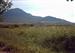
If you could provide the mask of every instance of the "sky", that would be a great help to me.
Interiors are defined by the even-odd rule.
[[[40,16],[44,17],[47,16],[51,16],[59,18],[64,19],[68,21],[73,22],[75,23],[75,0],[71,2],[72,1],[67,2],[66,0],[14,0],[12,1],[13,5],[12,8],[19,8],[25,11],[26,12],[36,16]]]

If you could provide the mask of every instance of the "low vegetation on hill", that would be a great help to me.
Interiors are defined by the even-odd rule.
[[[13,29],[12,27],[4,27],[3,25],[3,29],[1,26],[0,31],[0,52],[13,53],[75,53],[75,27],[73,26],[55,26],[57,25],[53,26],[52,25],[50,26],[27,26],[23,25],[19,27],[19,25],[14,25]]]

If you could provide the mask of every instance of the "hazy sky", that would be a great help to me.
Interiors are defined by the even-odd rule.
[[[42,17],[47,16],[53,16],[59,18],[64,19],[68,21],[75,22],[75,0],[72,2],[71,1],[67,2],[66,0],[14,0],[13,3],[13,7],[16,8],[20,8],[27,12],[27,13],[31,13],[32,15],[39,16],[44,16]]]

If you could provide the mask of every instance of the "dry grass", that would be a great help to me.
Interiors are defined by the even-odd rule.
[[[15,52],[12,52],[13,53],[75,53],[74,49],[75,50],[74,46],[75,48],[75,27],[73,26],[40,26],[42,27],[38,26],[39,27],[35,26],[37,27],[34,26],[30,27],[32,26],[28,27],[22,26],[21,27],[11,28],[7,27],[9,28],[0,28],[0,42],[3,42],[5,45],[5,49],[7,45],[7,49],[9,47],[9,49],[12,48],[14,49],[9,50],[12,51],[11,50]],[[1,50],[1,45],[0,48]],[[8,46],[12,46],[10,47]]]

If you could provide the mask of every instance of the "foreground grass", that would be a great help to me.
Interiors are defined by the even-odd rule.
[[[0,49],[2,47],[2,43],[4,43],[7,47],[11,46],[9,47],[13,49],[10,50],[15,51],[11,53],[75,53],[74,49],[75,51],[75,27],[73,26],[46,26],[42,27],[44,26],[40,27],[33,27],[35,26],[31,27],[27,27],[23,26],[25,27],[11,28],[0,28],[0,40],[1,44],[0,45]]]

